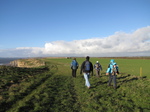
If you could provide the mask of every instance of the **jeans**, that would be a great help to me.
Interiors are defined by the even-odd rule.
[[[117,83],[116,78],[117,80],[117,75],[112,75],[110,72],[109,77],[108,86],[110,86],[113,79],[114,85],[113,85],[115,89],[117,87]]]
[[[84,74],[85,82],[85,86],[90,87],[90,81],[89,83],[90,73],[82,73]]]

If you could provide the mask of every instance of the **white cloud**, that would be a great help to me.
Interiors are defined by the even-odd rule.
[[[25,56],[23,57],[30,56],[84,56],[88,55],[93,56],[150,56],[150,26],[142,28],[141,28],[137,30],[132,33],[128,34],[124,32],[117,32],[113,35],[107,37],[101,38],[94,38],[82,40],[76,40],[68,42],[66,41],[55,41],[47,43],[44,44],[46,45],[42,48],[34,47],[24,47],[18,48],[11,50],[0,50],[0,56],[8,55],[9,56]]]

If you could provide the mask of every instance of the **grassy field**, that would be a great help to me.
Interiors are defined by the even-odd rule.
[[[41,60],[46,61],[46,66],[38,68],[23,68],[9,67],[1,66],[0,69],[0,112],[5,112],[3,111],[10,112],[150,112],[150,80],[148,68],[150,65],[150,60],[138,59],[115,59],[120,69],[120,73],[117,78],[117,82],[118,86],[117,90],[115,90],[111,87],[107,87],[108,78],[105,74],[110,59],[104,58],[92,58],[90,59],[93,64],[98,60],[102,64],[103,68],[102,75],[100,78],[93,76],[90,77],[91,88],[87,89],[84,84],[84,80],[83,75],[79,74],[80,69],[78,69],[77,74],[77,78],[73,78],[71,75],[71,71],[70,67],[71,59],[59,58],[56,59],[52,58],[45,58]],[[80,65],[86,59],[82,58],[76,58]],[[142,78],[140,75],[140,67],[142,67]]]
[[[119,69],[122,75],[123,74],[129,74],[133,75],[140,76],[140,72],[140,68],[142,68],[142,73],[141,75],[150,78],[150,73],[149,69],[150,65],[150,59],[117,59],[119,58],[115,59],[115,62],[119,65]],[[103,68],[102,74],[103,73],[107,72],[106,71],[111,58],[91,58],[90,61],[94,64],[97,62],[95,61],[99,61],[101,64]],[[67,65],[69,68],[71,61],[71,59],[57,58],[53,59],[50,59],[51,61],[63,63]],[[82,63],[85,59],[86,58],[84,58],[77,58],[77,60],[80,66]]]

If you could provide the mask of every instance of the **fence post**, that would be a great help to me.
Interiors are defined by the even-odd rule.
[[[142,67],[140,67],[140,75],[142,78]]]

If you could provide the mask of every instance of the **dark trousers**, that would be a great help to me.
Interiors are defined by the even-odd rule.
[[[76,77],[76,73],[77,69],[72,69],[72,76],[75,77]]]
[[[108,86],[110,86],[113,79],[113,82],[114,84],[113,85],[115,89],[117,87],[117,83],[116,78],[117,80],[117,75],[115,75],[109,74]]]

